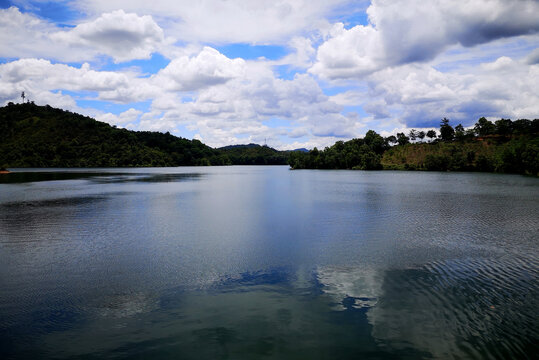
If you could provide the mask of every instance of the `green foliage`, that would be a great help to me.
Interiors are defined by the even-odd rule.
[[[88,117],[47,106],[39,106],[29,103],[23,104],[11,104],[0,109],[0,132],[2,139],[0,146],[0,163],[13,167],[110,167],[143,166],[216,165],[228,163],[228,159],[222,156],[218,151],[207,146],[196,140],[192,141],[174,136],[168,133],[164,134],[155,132],[137,132],[116,128]]]
[[[315,148],[307,154],[297,153],[291,154],[289,164],[294,169],[308,168],[325,169],[378,169],[446,171],[480,171],[539,175],[539,120],[514,120],[501,119],[494,124],[484,118],[479,119],[475,129],[483,134],[489,133],[479,138],[474,137],[475,131],[465,130],[461,123],[453,129],[449,124],[449,119],[443,118],[440,127],[440,141],[411,144],[408,137],[403,133],[398,133],[396,137],[392,135],[384,139],[373,131],[368,132],[364,139],[354,139],[346,142],[340,141],[322,151]],[[436,131],[430,130],[425,135],[432,139],[436,137]],[[421,138],[414,129],[410,135]],[[399,144],[391,147],[395,143]]]
[[[347,142],[339,141],[332,146],[320,151],[316,148],[307,153],[294,152],[290,154],[289,163],[292,169],[303,169],[307,168],[322,169],[346,169],[375,170],[382,169],[381,160],[381,156],[388,147],[386,140],[374,131],[370,130],[363,139],[353,139]]]
[[[285,165],[288,163],[290,152],[284,151],[279,151],[269,147],[255,144],[249,144],[247,145],[237,145],[229,146],[218,149],[222,154],[229,158],[231,164],[240,165]]]
[[[402,146],[408,144],[410,139],[403,133],[397,133],[397,143]]]
[[[220,149],[213,149],[196,140],[190,140],[174,136],[169,133],[164,133],[144,131],[138,132],[120,129],[84,116],[48,106],[37,106],[31,103],[19,104],[9,103],[6,107],[0,108],[0,132],[2,139],[0,146],[0,164],[11,167],[114,167],[137,166],[177,166],[242,165],[260,165],[287,164],[290,152],[277,150],[264,146],[254,144],[228,147]]]
[[[475,125],[474,129],[477,135],[480,136],[485,136],[490,135],[495,133],[496,127],[495,125],[484,117],[481,117]]]
[[[475,171],[528,174],[539,175],[539,134],[528,134],[526,135],[517,135],[508,140],[504,138],[496,137],[487,140],[469,139],[464,141],[415,144],[409,144],[405,146],[395,146],[384,153],[382,163],[385,169],[411,169],[435,171]]]
[[[385,139],[387,144],[389,145],[391,144],[395,144],[397,143],[397,139],[396,136],[392,135],[389,136]]]
[[[448,169],[449,163],[449,157],[445,155],[432,154],[428,154],[425,156],[424,165],[425,169],[433,171],[445,171]]]
[[[432,141],[435,137],[436,138],[437,135],[435,130],[429,130],[428,132],[427,130],[426,136],[430,138]]]
[[[509,119],[500,119],[495,122],[495,133],[504,136],[512,135],[511,134],[513,131],[513,124],[511,120]]]
[[[5,167],[94,167],[212,165],[254,165],[289,164],[294,169],[308,168],[325,169],[391,169],[457,171],[489,171],[539,175],[539,119],[532,120],[524,119],[517,120],[501,119],[493,123],[485,118],[480,118],[472,131],[464,129],[460,124],[453,129],[446,118],[442,119],[439,136],[444,141],[410,144],[408,136],[402,133],[384,138],[370,129],[364,138],[337,142],[321,151],[315,148],[309,152],[283,152],[264,146],[252,144],[213,149],[196,140],[189,140],[157,132],[138,132],[120,129],[84,116],[48,106],[38,106],[32,103],[16,104],[10,103],[0,109],[0,164]],[[424,135],[432,139],[436,137],[436,132],[431,130]],[[422,140],[422,132],[413,131],[413,135]]]
[[[464,127],[461,125],[463,124],[459,124],[455,127],[454,131],[455,139],[460,141],[464,140],[464,139],[466,135]]]
[[[453,128],[449,123],[449,119],[445,118],[444,117],[441,121],[440,126],[440,136],[441,140],[446,141],[452,141],[455,135],[455,132]]]

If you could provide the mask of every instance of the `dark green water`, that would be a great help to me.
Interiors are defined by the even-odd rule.
[[[539,179],[511,175],[407,172],[315,171],[290,171],[285,167],[217,167],[209,168],[133,169],[30,171],[0,176],[0,358],[52,358],[301,359],[534,358],[539,352]]]

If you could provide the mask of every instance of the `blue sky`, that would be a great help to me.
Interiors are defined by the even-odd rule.
[[[116,0],[54,1],[0,0],[0,102],[19,101],[22,90],[33,101],[75,111],[118,126],[136,130],[168,131],[179,136],[199,139],[214,147],[250,142],[263,143],[281,149],[322,147],[363,135],[371,128],[385,136],[412,129],[437,128],[441,117],[448,117],[453,125],[472,126],[480,115],[492,118],[539,118],[539,25],[539,3],[535,1],[471,0],[464,5],[448,0],[434,0],[426,4],[419,0],[365,1],[290,0],[245,2],[241,0],[169,1]]]

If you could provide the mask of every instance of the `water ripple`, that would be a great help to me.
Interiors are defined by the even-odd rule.
[[[404,339],[419,349],[429,351],[435,358],[456,358],[460,357],[483,358],[529,358],[537,350],[537,341],[539,334],[537,311],[539,307],[539,263],[536,258],[522,257],[502,257],[498,258],[480,258],[439,261],[430,263],[417,269],[395,270],[386,272],[380,303],[369,312],[369,320],[373,325],[373,335],[386,343],[390,347]]]

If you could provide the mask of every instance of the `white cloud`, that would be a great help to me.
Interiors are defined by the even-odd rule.
[[[126,85],[100,91],[97,98],[100,100],[113,102],[117,103],[126,104],[133,102],[139,102],[162,97],[163,91],[151,78],[139,78],[132,76],[130,76]]]
[[[245,64],[244,59],[230,59],[225,56],[214,49],[209,47],[204,47],[202,51],[193,57],[184,56],[174,59],[163,69],[156,75],[155,81],[169,90],[184,91],[192,91],[223,83],[243,75]]]
[[[135,11],[146,14],[151,14],[170,35],[180,40],[192,42],[227,43],[239,42],[246,43],[287,43],[292,37],[327,26],[326,15],[346,1],[342,0],[327,1],[323,0],[261,0],[255,1],[233,0],[224,1],[214,0],[186,1],[154,0],[150,2],[141,0],[79,0],[74,3],[77,8],[89,14],[99,14],[119,9],[127,11]]]
[[[509,117],[514,119],[521,118],[535,118],[539,112],[539,94],[536,90],[536,85],[539,81],[539,65],[528,65],[525,60],[519,62],[503,56],[494,61],[475,66],[457,73],[443,73],[426,64],[420,65],[412,64],[380,71],[369,77],[370,91],[363,94],[371,103],[385,105],[386,109],[395,111],[402,122],[410,127],[428,127],[444,116],[453,120],[454,125],[461,122],[465,125],[473,124],[480,116]],[[364,109],[376,116],[376,109],[370,109],[367,105]]]
[[[58,30],[55,26],[28,13],[22,14],[17,7],[11,7],[7,9],[0,9],[0,47],[2,50],[2,56],[7,57],[29,57],[38,55],[44,57],[54,57],[58,50],[58,45],[51,45],[49,34]]]
[[[61,89],[73,91],[102,91],[127,86],[128,78],[125,74],[105,71],[97,71],[91,70],[89,64],[85,63],[79,68],[74,67],[62,64],[52,64],[49,60],[39,59],[22,59],[4,64],[0,64],[0,81],[3,83],[15,84],[21,88],[37,86],[45,89]]]
[[[86,22],[78,25],[73,29],[66,31],[61,31],[51,34],[51,39],[56,41],[65,43],[71,47],[75,48],[86,47],[93,49],[100,53],[110,55],[116,62],[120,62],[135,59],[146,59],[150,57],[152,53],[165,43],[165,39],[163,31],[154,21],[150,15],[139,16],[134,13],[126,13],[122,10],[117,10],[112,12],[103,14],[98,18],[90,22]]]
[[[106,71],[100,71],[92,70],[89,64],[85,63],[78,67],[61,64],[54,64],[47,60],[41,59],[22,59],[0,65],[0,102],[6,103],[10,101],[16,102],[20,100],[20,92],[25,91],[29,99],[41,105],[47,104],[93,116],[101,113],[92,109],[82,109],[77,106],[74,97],[61,91],[76,92],[79,98],[104,99],[110,101],[127,103],[133,101],[137,102],[156,97],[160,94],[160,90],[147,79],[137,78],[135,74]]]
[[[458,4],[449,0],[436,0],[430,1],[412,0],[378,1],[374,0],[367,11],[370,23],[368,26],[359,25],[347,30],[342,24],[336,24],[330,33],[328,40],[318,48],[317,62],[309,71],[323,78],[332,79],[341,79],[360,78],[387,67],[431,60],[452,45],[472,46],[502,38],[531,34],[539,32],[539,23],[536,18],[539,11],[539,3],[531,0],[512,1],[498,0],[469,0]]]
[[[311,66],[313,62],[316,51],[313,46],[313,42],[311,39],[303,37],[293,37],[289,42],[287,46],[293,50],[290,54],[278,60],[267,62],[273,65],[291,65],[296,68],[307,68]]]
[[[167,90],[152,102],[153,115],[141,117],[141,128],[150,130],[173,131],[180,124],[198,133],[205,142],[212,146],[220,146],[232,143],[263,142],[266,137],[273,146],[285,146],[280,137],[291,135],[296,137],[313,136],[320,137],[319,141],[311,141],[311,144],[324,145],[334,142],[338,136],[358,136],[357,118],[340,114],[342,108],[333,102],[324,94],[313,77],[307,74],[297,75],[290,81],[276,78],[268,62],[251,61],[242,63],[242,71],[228,81],[202,87],[195,93],[190,93],[192,97],[182,100],[173,87],[164,85],[170,80],[164,77],[170,74],[173,79],[176,73],[162,72],[153,79]],[[280,119],[285,123],[276,127],[270,127],[265,122],[272,119]],[[221,63],[235,67],[229,60]],[[217,56],[216,50],[211,50],[212,56]],[[190,75],[187,64],[183,69]]]
[[[351,298],[355,301],[351,304],[355,308],[369,308],[373,307],[377,304],[379,297],[383,295],[383,274],[379,271],[371,269],[328,267],[319,267],[316,274],[318,282],[323,285],[323,292],[330,296],[333,300],[336,310],[345,310],[346,308],[343,304],[347,298]]]
[[[9,57],[40,57],[65,61],[89,61],[99,55],[107,55],[112,57],[117,63],[134,59],[146,59],[150,57],[151,53],[169,45],[172,40],[165,39],[163,31],[153,20],[151,16],[139,16],[133,13],[126,13],[121,10],[103,14],[93,21],[81,23],[72,29],[60,28],[29,13],[22,13],[15,6],[8,9],[0,9],[0,45],[2,49],[2,56]]]
[[[190,2],[98,0],[75,3],[92,17],[81,20],[74,28],[61,28],[15,8],[0,10],[0,45],[6,57],[28,57],[0,65],[0,102],[17,101],[22,90],[34,101],[77,110],[76,99],[89,99],[126,104],[151,100],[151,110],[145,114],[133,108],[120,114],[105,113],[89,109],[82,109],[111,124],[138,129],[178,132],[186,129],[213,146],[251,142],[261,143],[267,138],[270,145],[282,148],[323,147],[338,140],[361,136],[371,127],[379,132],[431,126],[445,115],[455,123],[476,120],[477,116],[537,117],[539,101],[535,86],[539,82],[536,46],[538,26],[530,14],[537,13],[537,3],[528,1],[468,0],[458,6],[448,1],[374,1],[369,8],[370,25],[347,28],[340,22],[332,26],[325,20],[340,3],[302,0],[247,2],[234,0]],[[214,44],[233,42],[286,45],[292,52],[280,59],[248,61],[229,58],[215,49],[205,45],[204,40]],[[109,56],[117,62],[149,58],[153,52],[159,52],[170,59],[170,63],[159,70],[150,70],[156,63],[143,70],[128,67],[118,71],[97,71],[110,62]],[[293,79],[279,78],[276,65],[288,65]],[[50,60],[91,62],[75,66],[55,63]],[[345,84],[345,88],[326,89],[335,95],[327,96],[320,87]],[[361,107],[369,116],[361,117],[346,107]],[[173,45],[168,35],[184,41],[181,46]],[[506,39],[516,35],[525,35],[515,39]]]
[[[371,26],[366,26],[358,25],[349,30],[344,29],[344,24],[340,23],[335,25],[331,32],[331,38],[319,46],[317,54],[317,61],[309,71],[324,78],[335,79],[345,79],[363,76],[376,71],[383,65],[387,56],[379,32]]]
[[[138,119],[142,113],[142,111],[131,108],[117,115],[110,113],[101,114],[96,116],[96,120],[108,123],[112,125],[119,125],[125,127],[133,123],[138,120]]]

